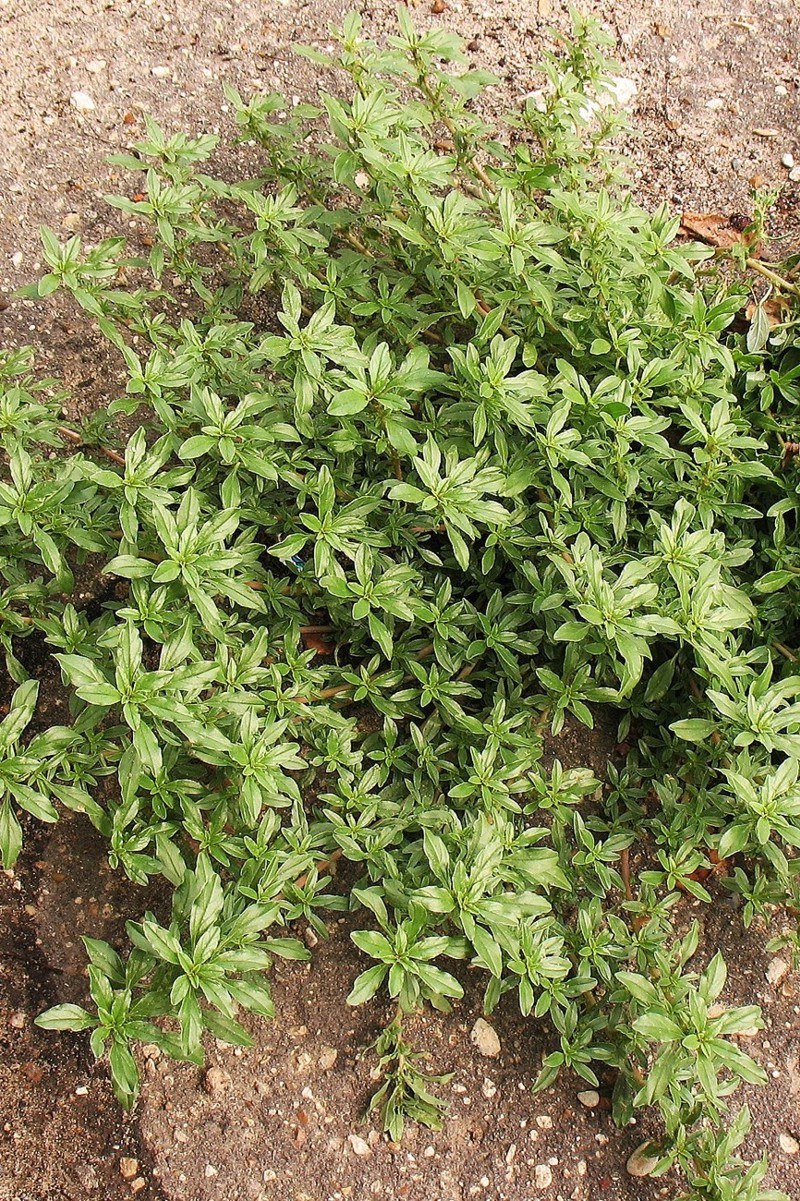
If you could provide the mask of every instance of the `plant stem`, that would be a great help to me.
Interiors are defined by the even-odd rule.
[[[746,258],[746,264],[750,269],[755,271],[771,282],[774,286],[780,290],[794,295],[800,297],[800,287],[774,272],[758,260],[751,257]]]
[[[125,466],[126,462],[124,456],[113,450],[102,446],[98,446],[89,448],[103,455],[111,461],[118,465]],[[85,445],[84,440],[81,434],[66,427],[58,427],[57,432],[63,437],[77,447],[82,447]]]

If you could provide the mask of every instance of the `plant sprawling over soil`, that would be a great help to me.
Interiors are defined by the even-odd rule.
[[[615,128],[602,42],[588,21],[544,63],[545,83],[497,135],[469,107],[488,77],[462,68],[458,40],[441,31],[418,36],[404,13],[387,50],[362,39],[356,17],[345,21],[335,62],[349,77],[348,96],[324,94],[322,110],[228,92],[244,140],[255,144],[252,179],[232,184],[202,172],[217,139],[166,135],[149,121],[146,140],[115,161],[140,173],[133,198],[110,202],[151,227],[144,259],[115,237],[93,248],[42,233],[49,272],[29,294],[66,288],[125,360],[126,390],[78,431],[64,430],[57,386],[36,379],[27,352],[0,356],[2,641],[16,693],[0,729],[0,842],[6,867],[21,850],[20,810],[54,822],[61,807],[84,812],[108,840],[110,862],[140,885],[159,875],[172,886],[172,915],[129,923],[129,949],[86,939],[93,1010],[63,1004],[39,1019],[48,1027],[89,1030],[124,1105],[134,1104],[139,1084],[131,1043],[155,1042],[175,1057],[201,1062],[203,1032],[245,1043],[237,1009],[272,1014],[266,971],[273,957],[309,954],[286,927],[302,918],[323,935],[330,910],[360,909],[363,926],[351,936],[366,958],[349,1002],[393,1001],[377,1050],[385,1079],[375,1101],[395,1138],[407,1116],[436,1125],[442,1107],[403,1032],[403,1016],[426,1002],[445,1010],[463,991],[450,961],[465,959],[483,972],[489,1013],[504,993],[555,1034],[538,1083],[569,1067],[591,1084],[612,1081],[615,1118],[657,1104],[664,1119],[656,1174],[678,1163],[692,1198],[756,1201],[766,1164],[746,1168],[735,1155],[749,1127],[746,1108],[725,1125],[726,1096],[764,1074],[728,1037],[759,1022],[756,1008],[724,1009],[722,957],[693,969],[699,930],[672,919],[684,893],[709,902],[708,871],[720,868],[749,920],[778,903],[800,904],[793,848],[800,843],[800,677],[794,671],[800,577],[791,421],[800,371],[785,310],[760,303],[736,332],[752,286],[723,280],[708,248],[675,243],[677,221],[665,210],[646,215],[623,190],[606,141]],[[543,734],[602,719],[617,726],[621,757],[602,784],[590,771],[543,765]],[[47,727],[25,668],[28,639],[43,639],[71,692],[68,723]],[[754,222],[732,254],[790,297],[797,290],[755,259],[767,197],[758,197]],[[100,593],[87,608],[75,604],[74,570],[102,572]],[[346,862],[349,890],[332,883],[335,862]]]

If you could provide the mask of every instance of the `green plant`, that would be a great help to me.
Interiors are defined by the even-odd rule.
[[[351,90],[281,116],[283,98],[228,96],[244,138],[258,142],[251,180],[229,183],[203,171],[216,139],[166,135],[150,120],[145,141],[115,162],[140,173],[141,200],[112,199],[154,242],[144,258],[113,238],[92,249],[43,234],[49,273],[28,295],[67,288],[122,357],[127,387],[80,432],[60,427],[53,383],[35,384],[25,355],[0,357],[4,477],[0,487],[1,638],[19,694],[3,726],[3,862],[10,867],[21,849],[15,805],[52,820],[59,804],[84,811],[108,840],[110,859],[140,885],[160,874],[174,887],[171,918],[129,923],[130,954],[88,942],[93,1012],[60,1005],[38,1019],[46,1027],[91,1029],[94,1053],[108,1053],[116,1093],[130,1106],[139,1088],[130,1044],[144,1038],[198,1062],[204,1033],[243,1043],[238,1007],[269,1016],[272,1006],[264,973],[273,957],[308,953],[284,928],[302,916],[322,934],[325,911],[363,907],[367,923],[352,939],[373,961],[353,983],[352,1005],[380,996],[393,1002],[377,1049],[385,1081],[375,1099],[394,1138],[408,1115],[435,1125],[442,1110],[403,1035],[404,1014],[426,1001],[443,1008],[462,994],[457,974],[433,961],[466,958],[485,976],[487,1012],[506,994],[554,1031],[540,1087],[567,1065],[592,1084],[611,1079],[617,1120],[654,1103],[664,1116],[659,1171],[679,1163],[693,1199],[767,1201],[763,1164],[747,1169],[733,1156],[748,1127],[744,1109],[725,1134],[722,1103],[739,1082],[763,1075],[726,1037],[755,1019],[750,1010],[713,1011],[725,977],[720,958],[696,971],[697,931],[680,939],[672,919],[685,891],[714,900],[700,874],[729,856],[747,920],[795,894],[800,735],[793,670],[800,568],[791,413],[796,398],[796,316],[751,339],[731,325],[748,301],[748,280],[719,273],[707,248],[675,242],[678,223],[665,208],[647,215],[624,190],[606,140],[619,124],[611,109],[591,104],[610,78],[601,36],[587,19],[545,62],[545,87],[496,134],[470,108],[487,74],[464,70],[458,40],[441,30],[419,35],[405,12],[387,50],[362,38],[357,17],[345,20],[334,58],[305,53],[348,74]],[[585,769],[543,766],[543,740],[574,719],[588,726],[611,713],[629,750],[603,783]],[[22,651],[27,638],[44,639],[70,692],[70,725],[22,736],[36,716]],[[96,604],[82,611],[65,602],[73,567],[97,555]],[[347,895],[332,886],[333,865],[343,858],[358,880]],[[789,298],[795,286],[770,271]],[[49,455],[66,438],[72,454]]]

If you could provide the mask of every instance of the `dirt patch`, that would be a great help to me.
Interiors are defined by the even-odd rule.
[[[391,1143],[375,1123],[362,1121],[368,1098],[376,1087],[371,1047],[380,1027],[376,1008],[348,1009],[344,999],[364,962],[346,936],[356,922],[350,918],[331,925],[331,937],[315,949],[312,963],[277,967],[274,979],[278,1018],[272,1023],[249,1022],[256,1046],[244,1050],[211,1045],[206,1072],[156,1059],[146,1064],[140,1129],[156,1161],[159,1182],[169,1201],[267,1201],[288,1196],[295,1201],[338,1201],[342,1198],[396,1197],[414,1201],[463,1201],[479,1197],[513,1201],[540,1195],[578,1200],[650,1201],[677,1196],[677,1179],[635,1180],[624,1169],[628,1154],[658,1129],[647,1113],[622,1132],[611,1122],[609,1093],[601,1087],[599,1106],[588,1110],[577,1097],[590,1087],[570,1073],[538,1096],[529,1094],[543,1055],[555,1048],[546,1025],[523,1019],[507,997],[490,1018],[500,1039],[500,1055],[484,1059],[473,1047],[469,1034],[482,1012],[482,985],[477,973],[461,973],[466,995],[448,1017],[429,1012],[409,1025],[410,1042],[426,1051],[428,1071],[454,1073],[441,1092],[451,1102],[442,1132],[411,1126],[401,1145]],[[730,901],[720,895],[711,909],[684,904],[684,924],[695,918],[704,922],[706,948],[722,947],[735,976],[725,1003],[762,1003],[768,1027],[758,1036],[739,1041],[770,1073],[769,1088],[743,1090],[735,1099],[749,1103],[755,1119],[748,1149],[752,1157],[768,1151],[772,1160],[772,1184],[800,1196],[800,1169],[780,1148],[779,1135],[798,1130],[797,1018],[798,980],[789,974],[776,986],[766,985],[763,929],[743,936]]]
[[[25,850],[14,872],[0,873],[0,1201],[80,1201],[84,1198],[113,1201],[131,1197],[133,1179],[145,1181],[138,1195],[149,1201],[160,1194],[151,1187],[151,1162],[140,1144],[137,1123],[126,1117],[114,1099],[105,1071],[96,1065],[84,1037],[47,1033],[33,1026],[33,1018],[49,1005],[65,1001],[84,1002],[87,984],[81,934],[120,939],[125,916],[141,902],[129,884],[109,871],[102,841],[84,819],[68,819],[52,830],[28,822]],[[120,1174],[120,1160],[137,1160],[137,1170],[128,1181]]]
[[[527,1092],[546,1047],[542,1030],[503,1003],[494,1018],[502,1047],[498,1059],[480,1059],[468,1037],[481,1008],[481,985],[467,972],[465,997],[448,1019],[426,1014],[411,1033],[430,1055],[430,1071],[451,1071],[451,1112],[441,1134],[413,1129],[399,1149],[360,1119],[374,1084],[369,1046],[378,1031],[378,1010],[347,1010],[342,1002],[363,963],[342,925],[334,924],[308,966],[279,966],[274,975],[278,1020],[251,1024],[257,1044],[241,1053],[211,1045],[208,1064],[223,1069],[216,1094],[202,1072],[154,1058],[147,1061],[140,1117],[128,1122],[114,1102],[104,1071],[93,1064],[84,1038],[43,1033],[31,1025],[34,1014],[58,1000],[80,1000],[87,988],[79,932],[120,938],[122,916],[145,908],[142,892],[109,872],[99,840],[83,822],[70,820],[53,831],[32,830],[16,872],[0,876],[0,1193],[1,1201],[113,1201],[133,1195],[179,1201],[320,1201],[382,1197],[459,1201],[474,1197],[645,1200],[676,1195],[675,1180],[635,1181],[624,1172],[625,1155],[651,1131],[646,1125],[616,1132],[605,1109],[587,1110],[576,1100],[582,1084],[572,1077],[535,1099]],[[342,17],[342,5],[174,0],[0,0],[0,52],[6,73],[0,121],[0,291],[34,279],[40,270],[39,223],[95,241],[126,227],[102,199],[106,191],[131,191],[131,177],[105,164],[105,156],[142,136],[141,112],[148,110],[169,130],[232,132],[219,83],[313,100],[321,77],[288,49],[293,41],[326,44],[328,22]],[[784,188],[773,221],[775,257],[797,240],[799,188],[787,156],[800,157],[800,15],[791,0],[745,0],[734,9],[670,0],[585,4],[615,35],[624,77],[636,85],[628,106],[637,134],[625,144],[637,192],[643,203],[747,214],[751,181]],[[747,1155],[770,1151],[772,1183],[800,1197],[800,1161],[781,1150],[780,1133],[800,1134],[798,978],[790,973],[768,985],[764,930],[742,934],[739,916],[723,893],[711,907],[683,906],[705,923],[705,948],[722,947],[731,971],[726,1001],[763,1004],[768,1028],[745,1045],[771,1075],[768,1088],[742,1091],[755,1115]],[[473,64],[496,71],[504,82],[485,102],[495,112],[541,84],[533,72],[550,21],[566,26],[565,6],[552,0],[454,0],[434,17],[425,3],[414,9],[419,24],[445,24],[467,37]],[[77,420],[115,392],[120,376],[115,354],[99,344],[88,321],[58,299],[41,308],[15,300],[0,315],[0,344],[36,344],[43,369],[64,379],[72,392],[64,416]],[[616,740],[613,731],[571,728],[547,749],[567,764],[589,764],[598,775]],[[394,24],[394,4],[380,0],[361,4],[369,31],[380,35]],[[30,644],[30,665],[61,717],[56,677]],[[227,151],[226,171],[246,173],[246,153]],[[120,1158],[136,1159],[136,1173],[126,1180],[120,1173]],[[80,112],[72,96],[87,93],[93,108]]]

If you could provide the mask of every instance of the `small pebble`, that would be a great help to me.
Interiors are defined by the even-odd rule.
[[[791,182],[796,182],[800,181],[800,166],[795,166],[789,171],[789,175],[788,177]]]
[[[227,1091],[231,1083],[231,1076],[225,1069],[218,1067],[211,1067],[205,1072],[204,1083],[205,1091],[212,1096],[220,1095]]]
[[[534,1168],[534,1183],[535,1187],[541,1190],[545,1190],[551,1186],[553,1182],[553,1175],[551,1167],[546,1164],[537,1164]]]
[[[371,1154],[371,1149],[365,1139],[355,1134],[350,1134],[348,1138],[352,1151],[356,1156],[365,1157]]]
[[[757,1037],[761,1034],[761,1029],[755,1025],[736,1032],[735,1033],[734,1037],[747,1039],[751,1039]]]
[[[599,1104],[600,1098],[599,1093],[595,1090],[586,1090],[577,1094],[578,1101],[585,1107],[589,1109],[595,1109]]]
[[[645,1142],[635,1149],[627,1161],[626,1168],[629,1175],[642,1178],[650,1175],[659,1161],[659,1157],[652,1154],[652,1146],[651,1142]]]
[[[773,986],[778,984],[789,971],[789,965],[787,961],[779,957],[775,957],[770,963],[766,971],[765,976],[768,983]]]
[[[100,59],[94,59],[87,62],[85,66],[86,71],[91,74],[99,74],[106,68],[106,60]]]
[[[132,1180],[137,1176],[139,1167],[137,1158],[121,1157],[119,1164],[119,1170],[122,1177],[127,1180]]]
[[[155,66],[151,68],[151,73],[155,78],[164,79],[170,77],[171,72],[170,68],[166,66]]]
[[[218,1168],[210,1164],[206,1164],[204,1171],[204,1174],[207,1179],[210,1179],[217,1176],[219,1172]]]
[[[87,1086],[82,1085],[75,1088],[75,1095],[80,1096],[84,1096],[88,1095],[89,1090]]]
[[[779,1137],[780,1148],[788,1155],[796,1155],[800,1150],[800,1143],[797,1138],[786,1132],[782,1132]]]
[[[88,93],[81,91],[76,91],[71,94],[70,101],[72,105],[77,111],[85,113],[94,111],[96,106],[92,98]]]
[[[80,1182],[87,1193],[92,1192],[98,1188],[99,1183],[97,1173],[94,1165],[88,1164],[76,1164],[74,1168],[75,1175]]]
[[[788,96],[788,89],[783,85],[777,85],[775,88],[775,92],[776,96],[783,97]]]
[[[553,1128],[553,1119],[548,1115],[540,1115],[535,1118],[537,1126],[541,1129],[549,1130]]]
[[[26,1023],[26,1015],[21,1009],[12,1014],[9,1020],[10,1026],[14,1029],[20,1030],[24,1028]]]
[[[77,232],[81,227],[82,223],[80,215],[76,213],[67,213],[62,220],[62,225],[64,229],[70,232]]]
[[[131,1192],[135,1194],[141,1192],[146,1186],[146,1181],[144,1177],[139,1176],[131,1182]]]
[[[782,165],[787,168],[792,168],[795,164],[794,155],[788,152],[782,155],[781,160]]]
[[[23,260],[23,255],[22,251],[17,251],[12,254],[11,259],[12,264],[17,270],[21,267]]]
[[[478,1018],[473,1027],[470,1037],[471,1041],[481,1055],[488,1057],[496,1057],[500,1054],[501,1048],[500,1040],[493,1026],[482,1018]]]
[[[619,76],[615,76],[603,86],[611,94],[618,104],[624,106],[630,103],[635,96],[638,90],[637,84],[631,79]]]
[[[318,1060],[319,1067],[324,1071],[329,1071],[335,1066],[338,1056],[338,1052],[336,1048],[329,1046],[324,1046],[321,1050]]]

